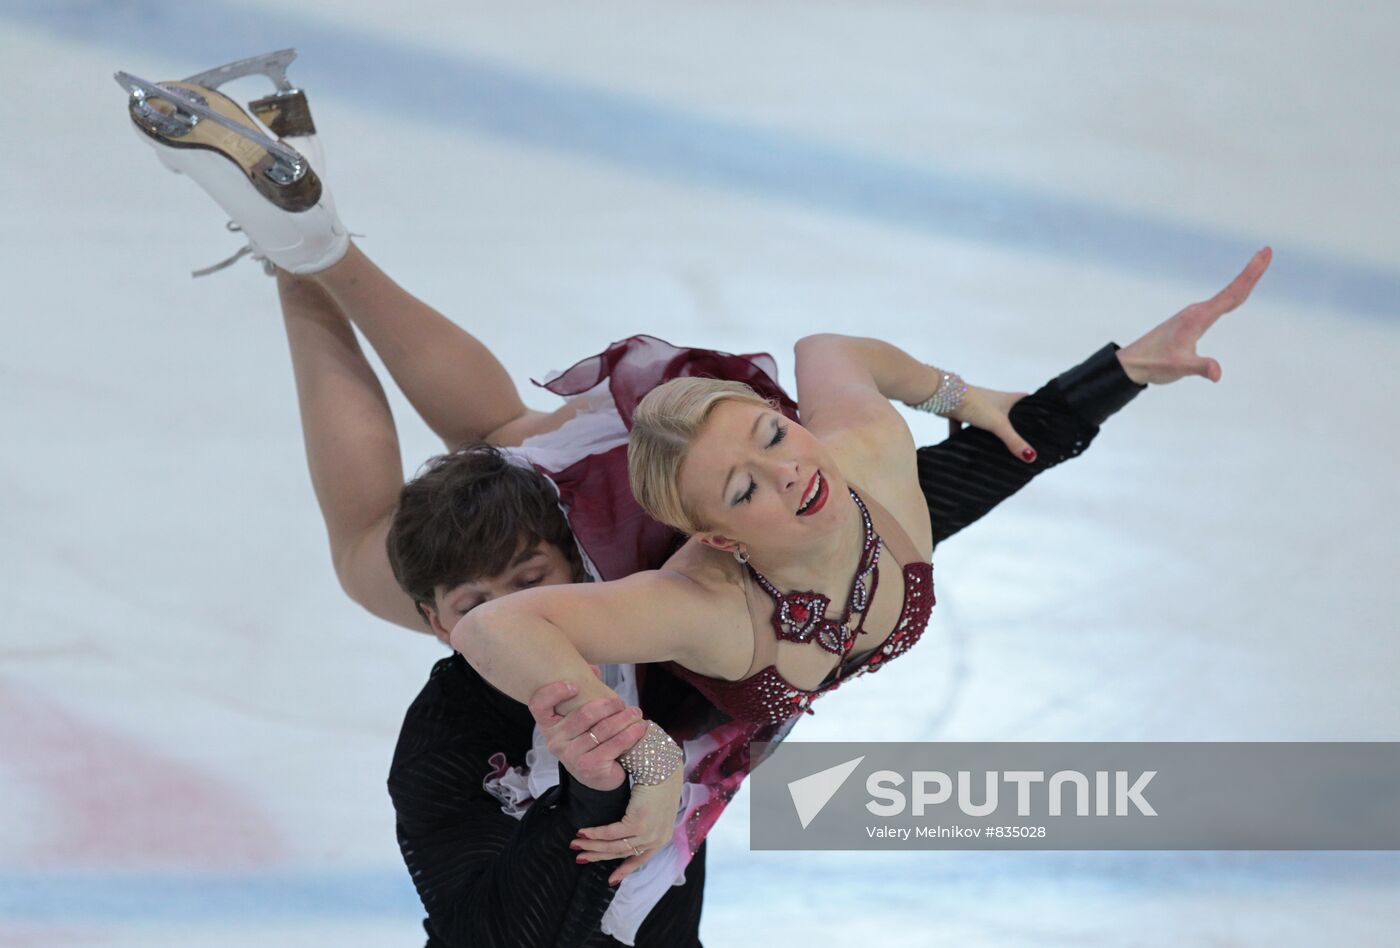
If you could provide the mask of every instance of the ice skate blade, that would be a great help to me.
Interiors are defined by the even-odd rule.
[[[216,91],[222,84],[245,76],[258,74],[263,75],[273,82],[278,93],[287,93],[296,91],[286,76],[286,69],[297,56],[297,52],[293,47],[251,57],[207,70],[188,77],[182,82]]]
[[[280,139],[311,136],[317,133],[304,92],[299,89],[288,92],[279,92],[249,102],[249,109]]]
[[[290,48],[251,57],[204,71],[186,78],[184,83],[217,91],[224,83],[246,76],[258,74],[266,76],[276,87],[273,93],[249,103],[250,111],[279,138],[306,137],[316,133],[304,92],[292,85],[285,72],[297,55],[296,49]]]
[[[155,85],[125,73],[116,73],[116,80],[130,93],[129,114],[137,130],[157,144],[171,148],[208,150],[221,155],[240,169],[259,194],[281,210],[300,213],[314,207],[321,198],[322,187],[319,178],[300,154],[282,143],[270,140],[237,103],[216,91],[177,81]]]

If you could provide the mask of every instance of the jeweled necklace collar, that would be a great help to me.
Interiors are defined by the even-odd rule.
[[[827,596],[812,591],[782,593],[750,563],[747,567],[757,583],[774,601],[776,606],[772,620],[776,635],[780,640],[804,643],[814,639],[822,649],[844,658],[851,650],[864,624],[867,610],[878,585],[878,564],[881,542],[866,506],[855,491],[848,488],[851,497],[860,511],[864,527],[864,540],[862,553],[845,610],[839,620],[829,619],[826,614],[831,601]],[[854,628],[849,628],[847,624],[854,613],[860,613],[860,620]]]

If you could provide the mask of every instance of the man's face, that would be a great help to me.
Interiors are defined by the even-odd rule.
[[[427,610],[433,631],[440,640],[446,643],[451,629],[467,612],[478,605],[520,590],[542,585],[574,583],[573,567],[567,556],[555,545],[541,541],[532,546],[522,546],[506,569],[494,576],[472,580],[451,588],[439,586],[435,589],[434,608]]]

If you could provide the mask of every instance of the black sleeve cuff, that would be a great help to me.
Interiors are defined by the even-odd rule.
[[[1128,377],[1116,355],[1120,347],[1115,343],[1110,342],[1083,362],[1058,376],[1056,381],[1068,405],[1082,421],[1097,428],[1134,398],[1147,385],[1135,383]]]
[[[560,771],[560,785],[565,795],[567,812],[571,821],[578,829],[609,824],[619,821],[625,813],[630,797],[630,786],[626,779],[615,789],[608,791],[598,791],[579,782],[561,764]]]

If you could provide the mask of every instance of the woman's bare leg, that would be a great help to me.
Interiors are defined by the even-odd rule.
[[[311,279],[278,271],[277,280],[294,372],[309,472],[326,527],[337,577],[350,597],[377,616],[421,632],[428,631],[411,599],[396,585],[385,550],[385,536],[403,483],[402,464],[394,421],[382,388],[361,349],[350,324],[330,296]]]
[[[456,324],[397,285],[352,243],[346,257],[330,268],[311,276],[361,332],[383,361],[394,380],[426,423],[452,449],[470,441],[485,440],[497,444],[516,444],[532,434],[555,428],[573,413],[568,407],[550,414],[526,408],[509,374],[485,345]]]

